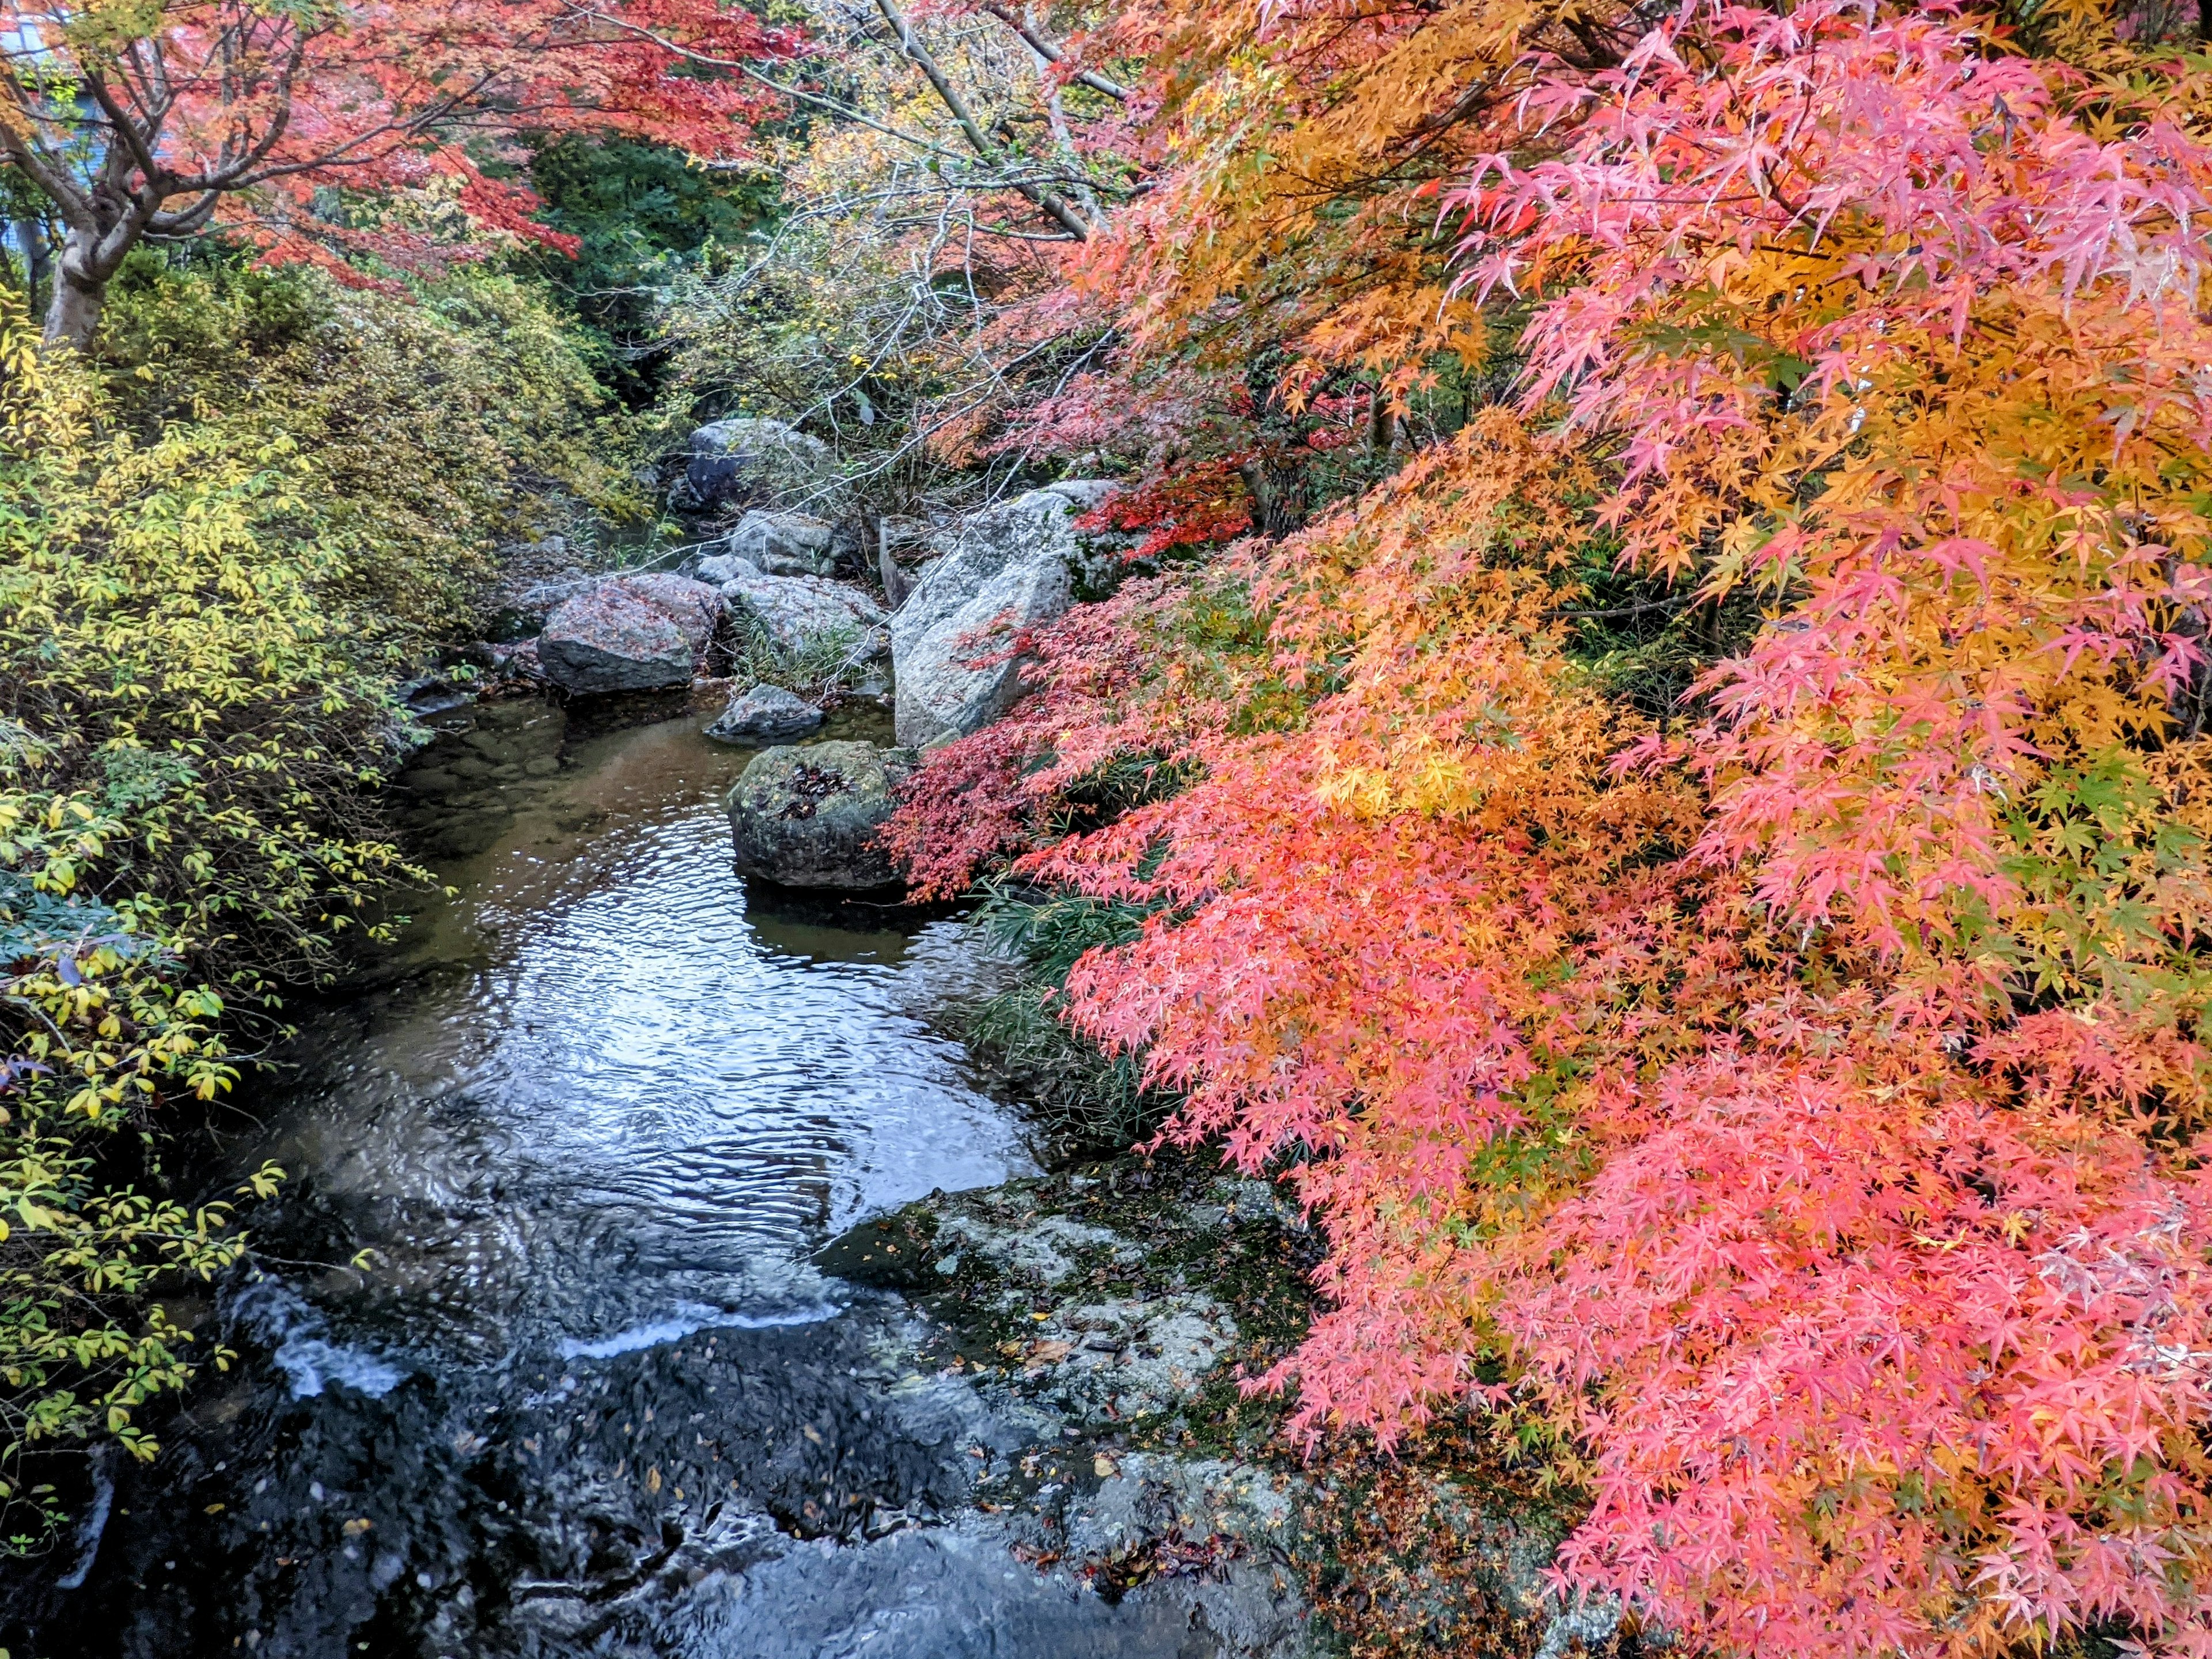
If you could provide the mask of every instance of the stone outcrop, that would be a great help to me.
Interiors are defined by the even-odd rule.
[[[700,559],[692,570],[695,578],[720,588],[729,582],[741,577],[756,578],[764,574],[758,566],[750,560],[729,553],[720,553]]]
[[[783,576],[811,575],[828,577],[835,574],[836,530],[828,520],[799,512],[773,512],[758,509],[748,513],[724,542],[727,555],[750,563],[765,574]]]
[[[821,711],[785,687],[760,684],[733,698],[720,717],[704,729],[705,735],[719,741],[754,748],[785,743],[811,734],[823,723]]]
[[[721,602],[719,591],[706,584],[665,574],[610,578],[562,601],[551,613],[537,641],[537,656],[548,678],[573,695],[594,695],[672,688],[689,684],[717,628]]]
[[[750,763],[725,801],[732,828],[737,867],[741,874],[789,887],[862,891],[892,886],[898,878],[888,854],[874,845],[877,832],[894,809],[893,791],[914,763],[910,751],[880,749],[862,742],[842,741],[766,749]]]
[[[1072,520],[1104,496],[1110,485],[1079,480],[1035,491],[971,515],[935,538],[944,552],[923,568],[890,626],[896,690],[896,730],[900,743],[918,746],[972,732],[1002,714],[1022,693],[1023,659],[1007,653],[1018,634],[1060,617],[1073,600],[1074,573],[1083,553]]]

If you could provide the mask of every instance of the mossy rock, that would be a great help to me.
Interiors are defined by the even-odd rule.
[[[876,844],[877,832],[895,810],[894,791],[915,763],[912,750],[881,749],[854,740],[766,749],[751,762],[726,800],[733,830],[737,866],[740,874],[790,887],[862,891],[893,887],[899,878],[888,853]]]

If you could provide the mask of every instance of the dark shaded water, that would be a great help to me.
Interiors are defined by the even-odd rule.
[[[202,1328],[240,1348],[242,1365],[202,1389],[152,1470],[98,1466],[82,1534],[11,1597],[8,1637],[17,1654],[202,1654],[1166,1655],[1198,1651],[1181,1618],[1049,1585],[1016,1563],[962,1508],[975,1467],[1054,1431],[996,1415],[932,1358],[933,1334],[897,1303],[817,1275],[806,1253],[859,1215],[932,1190],[989,1184],[1029,1167],[1018,1115],[975,1088],[961,1051],[924,1023],[931,1010],[988,984],[994,969],[959,923],[875,909],[793,909],[735,878],[720,798],[747,758],[696,735],[697,716],[591,736],[542,705],[507,705],[463,721],[409,775],[454,888],[353,994],[308,1012],[283,1081],[260,1092],[223,1153],[240,1171],[272,1157],[290,1173],[283,1198],[255,1217],[262,1271],[226,1288]]]

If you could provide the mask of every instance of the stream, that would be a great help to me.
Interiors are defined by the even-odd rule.
[[[1004,972],[959,921],[777,898],[735,878],[720,799],[750,757],[700,737],[701,715],[596,732],[538,702],[462,710],[407,775],[416,834],[453,894],[425,905],[399,944],[337,995],[293,1009],[300,1036],[218,1126],[219,1163],[240,1177],[267,1158],[287,1172],[280,1198],[251,1215],[259,1266],[179,1315],[240,1355],[226,1375],[208,1370],[151,1467],[95,1462],[80,1526],[0,1631],[21,1656],[476,1656],[535,1655],[1127,1656],[1212,1654],[1182,1613],[1133,1596],[1116,1602],[1025,1568],[967,1503],[977,1470],[1060,1431],[988,1405],[953,1368],[931,1364],[939,1335],[898,1299],[817,1273],[809,1254],[860,1218],[930,1192],[988,1186],[1033,1169],[1018,1111],[985,1093],[963,1052],[929,1018]],[[844,714],[825,735],[888,738],[886,716]]]

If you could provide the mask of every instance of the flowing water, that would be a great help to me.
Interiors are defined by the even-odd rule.
[[[781,900],[735,878],[720,799],[748,757],[701,738],[696,715],[593,735],[537,703],[465,714],[410,773],[421,836],[451,888],[349,993],[305,1009],[283,1073],[222,1129],[220,1161],[240,1173],[270,1158],[288,1172],[283,1196],[253,1217],[261,1265],[198,1312],[202,1342],[228,1340],[241,1363],[201,1389],[153,1468],[94,1467],[79,1531],[9,1611],[18,1654],[472,1656],[519,1654],[1161,1656],[1201,1652],[1182,1618],[1050,1585],[1017,1563],[962,1507],[977,1460],[1012,1455],[1050,1429],[996,1414],[929,1356],[933,1334],[897,1302],[817,1275],[808,1253],[859,1216],[931,1191],[991,1184],[1030,1167],[1018,1113],[985,1094],[930,1014],[989,985],[997,969],[959,921]]]

